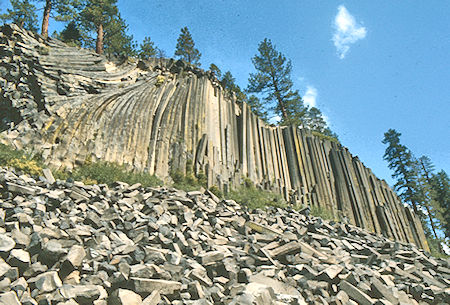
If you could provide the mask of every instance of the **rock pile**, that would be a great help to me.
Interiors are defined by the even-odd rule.
[[[348,304],[443,304],[450,299],[450,262],[434,258],[411,244],[404,244],[371,234],[357,227],[345,224],[325,221],[294,210],[271,209],[250,211],[232,201],[220,200],[210,192],[186,192],[164,188],[143,188],[138,184],[129,186],[118,181],[112,189],[105,185],[85,185],[79,182],[55,180],[48,171],[38,180],[0,168],[0,304],[148,304]]]

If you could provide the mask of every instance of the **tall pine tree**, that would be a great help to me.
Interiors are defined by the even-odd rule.
[[[257,72],[250,74],[249,83],[247,90],[250,93],[256,93],[265,95],[264,100],[266,105],[263,107],[281,118],[281,124],[286,125],[294,124],[298,126],[303,125],[303,120],[306,113],[306,109],[300,96],[297,90],[293,90],[293,83],[291,79],[291,75],[292,65],[290,60],[287,60],[285,56],[277,50],[270,40],[266,38],[258,45],[258,54],[253,57],[252,61]]]
[[[432,193],[434,201],[438,203],[441,209],[440,220],[441,220],[442,228],[446,237],[450,239],[450,178],[444,170],[441,170],[431,178],[431,182],[433,193]]]
[[[95,29],[97,34],[96,43],[96,52],[99,54],[103,54],[104,50],[104,46],[105,26],[114,21],[114,17],[118,16],[117,0],[90,0],[85,3],[83,10],[80,15],[81,21],[84,27],[89,30]]]
[[[175,52],[175,56],[179,57],[187,62],[196,66],[200,66],[200,62],[201,54],[198,49],[195,48],[195,44],[189,31],[187,27],[181,29],[180,35],[178,38]]]
[[[399,195],[404,201],[409,202],[416,214],[420,216],[417,204],[417,186],[416,182],[417,176],[414,160],[411,151],[405,146],[400,143],[400,133],[393,129],[389,129],[384,135],[383,144],[388,144],[388,146],[383,157],[388,163],[388,167],[395,171],[391,176],[397,180],[394,186]]]
[[[434,174],[434,166],[432,163],[430,158],[426,156],[422,156],[416,161],[417,173],[417,199],[421,207],[425,210],[435,239],[439,241],[439,237],[437,231],[439,228],[439,218],[441,211],[440,207],[439,202],[435,200],[435,190],[433,189],[432,178]]]

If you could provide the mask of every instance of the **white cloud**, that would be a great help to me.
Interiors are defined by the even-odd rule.
[[[366,37],[367,32],[366,28],[357,23],[354,17],[348,11],[342,4],[338,8],[338,12],[335,18],[334,26],[336,31],[333,36],[333,41],[339,55],[340,59],[344,58],[350,47],[350,45]]]
[[[306,91],[303,97],[303,100],[306,106],[312,107],[316,107],[316,100],[318,93],[316,88],[312,86],[307,86]]]

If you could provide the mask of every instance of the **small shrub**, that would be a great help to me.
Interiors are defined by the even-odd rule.
[[[328,140],[335,143],[340,144],[339,140],[335,137],[327,135],[325,135],[317,131],[312,131],[312,135],[313,135],[323,140]]]
[[[206,188],[207,186],[207,178],[205,174],[201,171],[197,174],[194,173],[193,164],[193,160],[187,159],[185,169],[186,175],[179,169],[171,170],[170,175],[174,182],[173,187],[179,189],[186,191],[191,191],[198,190],[203,187]]]
[[[0,166],[8,166],[8,162],[13,159],[22,158],[23,155],[24,157],[24,153],[14,149],[6,145],[2,144],[0,144]]]
[[[312,206],[311,209],[310,213],[312,216],[319,217],[326,220],[330,220],[339,221],[338,217],[336,217],[333,213],[331,209],[323,207]]]
[[[36,157],[32,157],[21,150],[17,150],[9,146],[0,143],[0,166],[7,166],[12,167],[25,173],[32,175],[38,175],[42,174],[43,165],[40,160]]]
[[[281,195],[269,191],[257,189],[249,179],[245,179],[243,185],[236,190],[231,191],[226,195],[227,199],[231,199],[242,205],[246,206],[251,209],[261,208],[265,208],[270,206],[283,208],[287,208],[287,202],[283,199]]]
[[[8,166],[10,166],[14,168],[22,171],[31,175],[38,175],[42,174],[42,166],[39,165],[36,160],[32,160],[28,159],[24,156],[21,158],[16,158],[12,159],[8,162]]]
[[[210,191],[219,198],[223,198],[224,196],[223,192],[220,190],[218,186],[214,185],[210,187],[209,190]]]
[[[72,174],[72,178],[75,180],[80,180],[87,184],[93,184],[97,183],[110,185],[117,181],[125,182],[131,185],[137,183],[141,183],[145,187],[152,187],[162,185],[162,182],[156,177],[147,173],[141,172],[135,172],[126,170],[125,167],[114,163],[106,162],[97,162],[95,163],[87,163],[79,167],[75,168]]]
[[[161,75],[158,75],[156,78],[156,83],[155,85],[159,87],[160,86],[165,82],[165,77]]]

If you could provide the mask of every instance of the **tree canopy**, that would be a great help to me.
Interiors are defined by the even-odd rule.
[[[81,46],[83,42],[83,38],[81,33],[75,21],[70,21],[60,33],[56,35],[56,39],[57,38],[66,43],[73,46]]]
[[[216,78],[220,80],[222,77],[222,73],[218,66],[213,63],[211,63],[209,69],[212,73],[213,72],[216,77]]]
[[[383,157],[388,163],[388,167],[395,171],[391,176],[397,180],[394,186],[395,189],[403,200],[410,203],[415,213],[418,214],[416,185],[415,183],[417,176],[414,166],[415,166],[411,151],[405,146],[400,143],[400,139],[401,133],[400,133],[393,129],[389,129],[384,135],[383,144],[388,144],[388,146]]]
[[[187,27],[181,28],[181,32],[178,38],[175,52],[175,56],[179,57],[187,62],[196,66],[200,66],[200,62],[201,54],[198,49],[195,48],[195,44],[189,31]]]
[[[104,26],[104,52],[109,56],[125,56],[123,57],[137,56],[136,45],[132,37],[134,36],[127,34],[128,26],[121,17],[119,12],[117,15],[113,16],[109,22]]]
[[[154,44],[150,37],[146,36],[140,45],[139,56],[139,58],[144,59],[145,59],[157,56],[158,52],[157,46],[156,48]]]
[[[257,72],[250,74],[247,90],[250,93],[259,93],[264,95],[264,101],[269,105],[268,109],[280,117],[282,124],[292,124],[301,125],[301,121],[305,111],[302,100],[297,91],[293,89],[293,83],[291,79],[291,75],[292,65],[290,60],[287,60],[285,56],[277,50],[270,40],[266,38],[258,45],[258,54],[253,57],[252,61]]]
[[[411,151],[404,145],[400,143],[400,133],[393,129],[389,129],[386,133],[382,142],[388,146],[384,155],[384,159],[388,162],[388,167],[395,172],[391,175],[396,181],[394,188],[402,199],[410,204],[421,220],[428,240],[431,247],[437,248],[438,251],[442,252],[441,239],[438,232],[443,232],[448,239],[450,235],[450,179],[443,170],[436,174],[434,166],[430,158],[423,156],[417,159],[413,155]]]
[[[0,15],[0,19],[4,22],[11,22],[16,24],[28,30],[33,31],[37,31],[37,20],[36,9],[35,5],[28,0],[10,0],[11,8],[6,10],[6,13]]]
[[[115,28],[120,21],[120,16],[117,20],[113,18],[118,16],[117,0],[91,0],[84,4],[84,7],[80,14],[81,23],[86,29],[90,30],[93,28],[97,31],[96,47],[96,51],[98,54],[102,54],[104,50],[104,27],[110,23],[116,23],[110,27]]]

